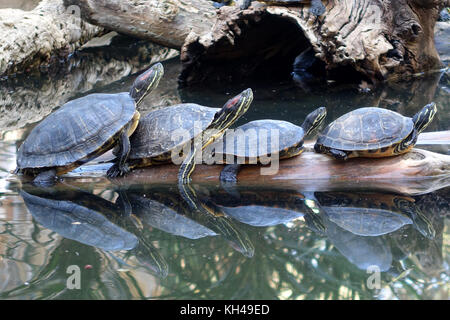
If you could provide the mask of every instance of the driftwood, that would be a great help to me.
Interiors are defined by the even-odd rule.
[[[276,72],[290,72],[295,57],[306,48],[313,47],[316,57],[324,63],[329,77],[339,77],[343,68],[347,77],[354,75],[374,82],[428,70],[441,64],[433,40],[433,28],[443,2],[438,0],[332,0],[322,1],[326,6],[327,12],[318,18],[309,12],[309,4],[292,6],[270,6],[254,1],[249,9],[241,11],[237,6],[227,6],[215,11],[210,0],[171,0],[139,2],[128,0],[119,1],[93,0],[65,0],[66,5],[79,5],[84,19],[103,27],[150,40],[175,48],[181,48],[181,60],[184,68],[180,78],[182,83],[189,84],[213,79],[222,81],[231,78],[253,75],[260,73],[272,76]]]
[[[238,176],[240,186],[255,186],[280,187],[305,191],[325,191],[345,189],[360,190],[379,190],[397,192],[405,194],[425,194],[446,187],[450,185],[450,156],[415,148],[407,154],[388,158],[372,159],[355,158],[344,162],[335,160],[325,155],[307,151],[298,157],[279,161],[279,170],[274,175],[261,175],[261,165],[249,165],[243,166]],[[112,182],[105,178],[105,173],[110,164],[92,164],[80,168],[66,175],[76,180],[70,183],[89,184],[89,181],[95,181],[95,187],[105,187],[111,183],[123,185],[140,184],[171,184],[176,183],[179,166],[170,164],[144,168],[134,170],[125,177],[116,179]],[[198,164],[192,176],[193,183],[210,184],[219,184],[219,172],[223,169],[223,165],[204,165]],[[105,155],[101,158],[106,159],[109,155]]]
[[[0,33],[2,37],[0,44],[0,75],[6,75],[31,69],[50,63],[54,60],[65,59],[69,54],[92,38],[102,33],[103,28],[86,23],[77,14],[77,8],[66,8],[61,0],[43,0],[38,6],[31,11],[24,11],[17,9],[0,9]]]

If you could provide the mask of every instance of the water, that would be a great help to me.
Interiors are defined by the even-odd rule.
[[[402,191],[348,185],[323,188],[322,184],[313,181],[306,187],[294,184],[246,185],[224,188],[216,182],[195,184],[187,191],[201,211],[193,212],[184,202],[175,184],[146,181],[136,176],[111,182],[103,177],[108,165],[102,164],[79,169],[52,188],[38,188],[18,179],[9,172],[14,169],[17,148],[35,124],[65,101],[94,92],[114,92],[127,91],[137,72],[150,65],[149,52],[162,57],[170,57],[167,51],[138,42],[130,51],[97,49],[78,54],[69,67],[48,77],[20,77],[0,82],[0,138],[0,299],[377,299],[448,299],[450,286],[449,260],[450,256],[449,227],[450,190],[447,177],[437,185],[403,183]],[[176,80],[180,67],[176,59],[164,61],[165,76],[156,92],[146,99],[141,111],[145,114],[154,108],[181,102],[192,102],[219,107],[233,95],[248,87],[253,89],[255,98],[251,109],[236,125],[263,118],[283,119],[299,124],[309,112],[322,104],[328,108],[327,123],[356,107],[373,106],[384,107],[411,116],[432,99],[438,103],[438,115],[427,131],[450,130],[448,82],[438,74],[362,93],[355,86],[318,88],[306,93],[288,81],[273,83],[244,82],[224,87],[212,85],[208,88],[177,89]],[[78,267],[80,271],[80,289],[70,289],[72,270]],[[449,154],[448,145],[420,146],[444,154]]]

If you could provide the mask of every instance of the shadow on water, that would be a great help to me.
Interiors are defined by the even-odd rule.
[[[20,197],[33,219],[28,225],[2,223],[0,237],[8,249],[1,253],[0,272],[4,277],[0,293],[1,298],[99,298],[250,299],[425,298],[446,296],[450,282],[448,264],[448,244],[444,233],[445,219],[449,214],[449,188],[416,197],[374,192],[301,192],[280,188],[240,188],[224,189],[214,186],[194,185],[192,195],[196,204],[207,206],[210,216],[192,210],[183,200],[175,185],[135,185],[103,189],[95,188],[83,190],[61,183],[51,188],[39,188],[25,184],[19,191]],[[68,275],[66,270],[71,264],[82,268],[80,290],[70,290],[65,285]],[[16,275],[7,271],[13,266],[26,276],[26,282],[17,283]],[[367,280],[372,272],[379,272],[379,283],[373,287]]]

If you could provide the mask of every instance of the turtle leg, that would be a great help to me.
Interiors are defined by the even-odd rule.
[[[312,13],[317,16],[320,16],[325,13],[326,9],[324,5],[322,4],[321,0],[312,0],[311,2],[311,6],[309,11]]]
[[[107,176],[110,178],[114,178],[118,176],[121,176],[129,172],[130,170],[126,162],[130,151],[130,143],[128,134],[126,129],[121,134],[119,141],[119,147],[118,158],[115,163],[107,172]]]
[[[50,186],[54,185],[57,177],[55,169],[50,169],[40,173],[34,178],[33,183],[34,184],[38,186],[44,186],[42,187]]]
[[[335,159],[342,160],[347,160],[348,158],[348,154],[342,150],[332,149],[333,148],[329,149],[329,154],[333,156]]]
[[[191,142],[191,147],[190,151],[182,163],[179,170],[178,177],[178,183],[181,184],[185,184],[190,183],[191,179],[190,177],[195,168],[195,159],[196,151],[195,142]]]

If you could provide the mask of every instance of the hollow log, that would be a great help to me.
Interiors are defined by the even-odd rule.
[[[307,48],[312,47],[316,56],[325,66],[326,76],[331,79],[341,76],[344,68],[346,77],[356,77],[377,83],[391,77],[396,78],[432,69],[441,65],[433,40],[433,29],[440,10],[445,2],[438,0],[323,0],[327,12],[318,18],[309,12],[309,3],[286,6],[267,5],[255,0],[247,10],[242,10],[237,6],[225,6],[216,11],[210,0],[170,0],[138,2],[130,0],[115,1],[97,0],[65,0],[65,5],[78,5],[81,9],[82,17],[88,21],[106,28],[152,41],[170,47],[180,49],[183,71],[180,76],[180,82],[185,85],[212,80],[235,80],[243,77],[264,75],[272,77],[277,73],[290,75],[295,57]]]
[[[423,194],[446,187],[450,185],[450,156],[415,148],[409,153],[392,157],[376,159],[353,158],[346,161],[335,160],[328,156],[308,151],[299,156],[285,160],[279,161],[279,170],[274,175],[261,175],[261,165],[244,165],[238,176],[240,186],[264,186],[283,187],[298,190],[309,191],[350,190],[380,190],[396,192],[407,194]],[[124,177],[116,179],[112,182],[105,178],[105,173],[110,164],[98,164],[81,167],[66,176],[75,179],[74,183],[88,184],[94,178],[96,186],[106,186],[112,183],[124,185],[139,184],[168,184],[176,183],[179,166],[169,164],[137,169]],[[193,183],[208,184],[218,184],[220,172],[224,167],[220,165],[197,165],[192,176]]]
[[[84,21],[70,8],[65,7],[62,0],[43,0],[33,11],[25,11],[17,9],[0,9],[0,33],[2,37],[0,44],[0,75],[7,75],[48,64],[53,60],[65,59],[71,53],[92,38],[102,33],[104,29],[90,24]]]
[[[300,6],[269,6],[261,5],[256,2],[247,10],[242,11],[235,7],[222,7],[218,12],[217,22],[209,33],[200,35],[190,35],[180,52],[184,70],[179,80],[186,85],[213,79],[223,81],[227,79],[239,79],[253,74],[271,76],[278,73],[289,74],[296,56],[310,46],[314,49],[316,57],[325,64],[326,78],[340,80],[345,69],[345,78],[353,77],[376,83],[392,78],[397,78],[432,69],[441,65],[433,40],[433,29],[443,2],[436,0],[389,0],[385,1],[373,0],[330,0],[323,1],[327,9],[323,16],[316,17],[310,13],[308,5]]]

